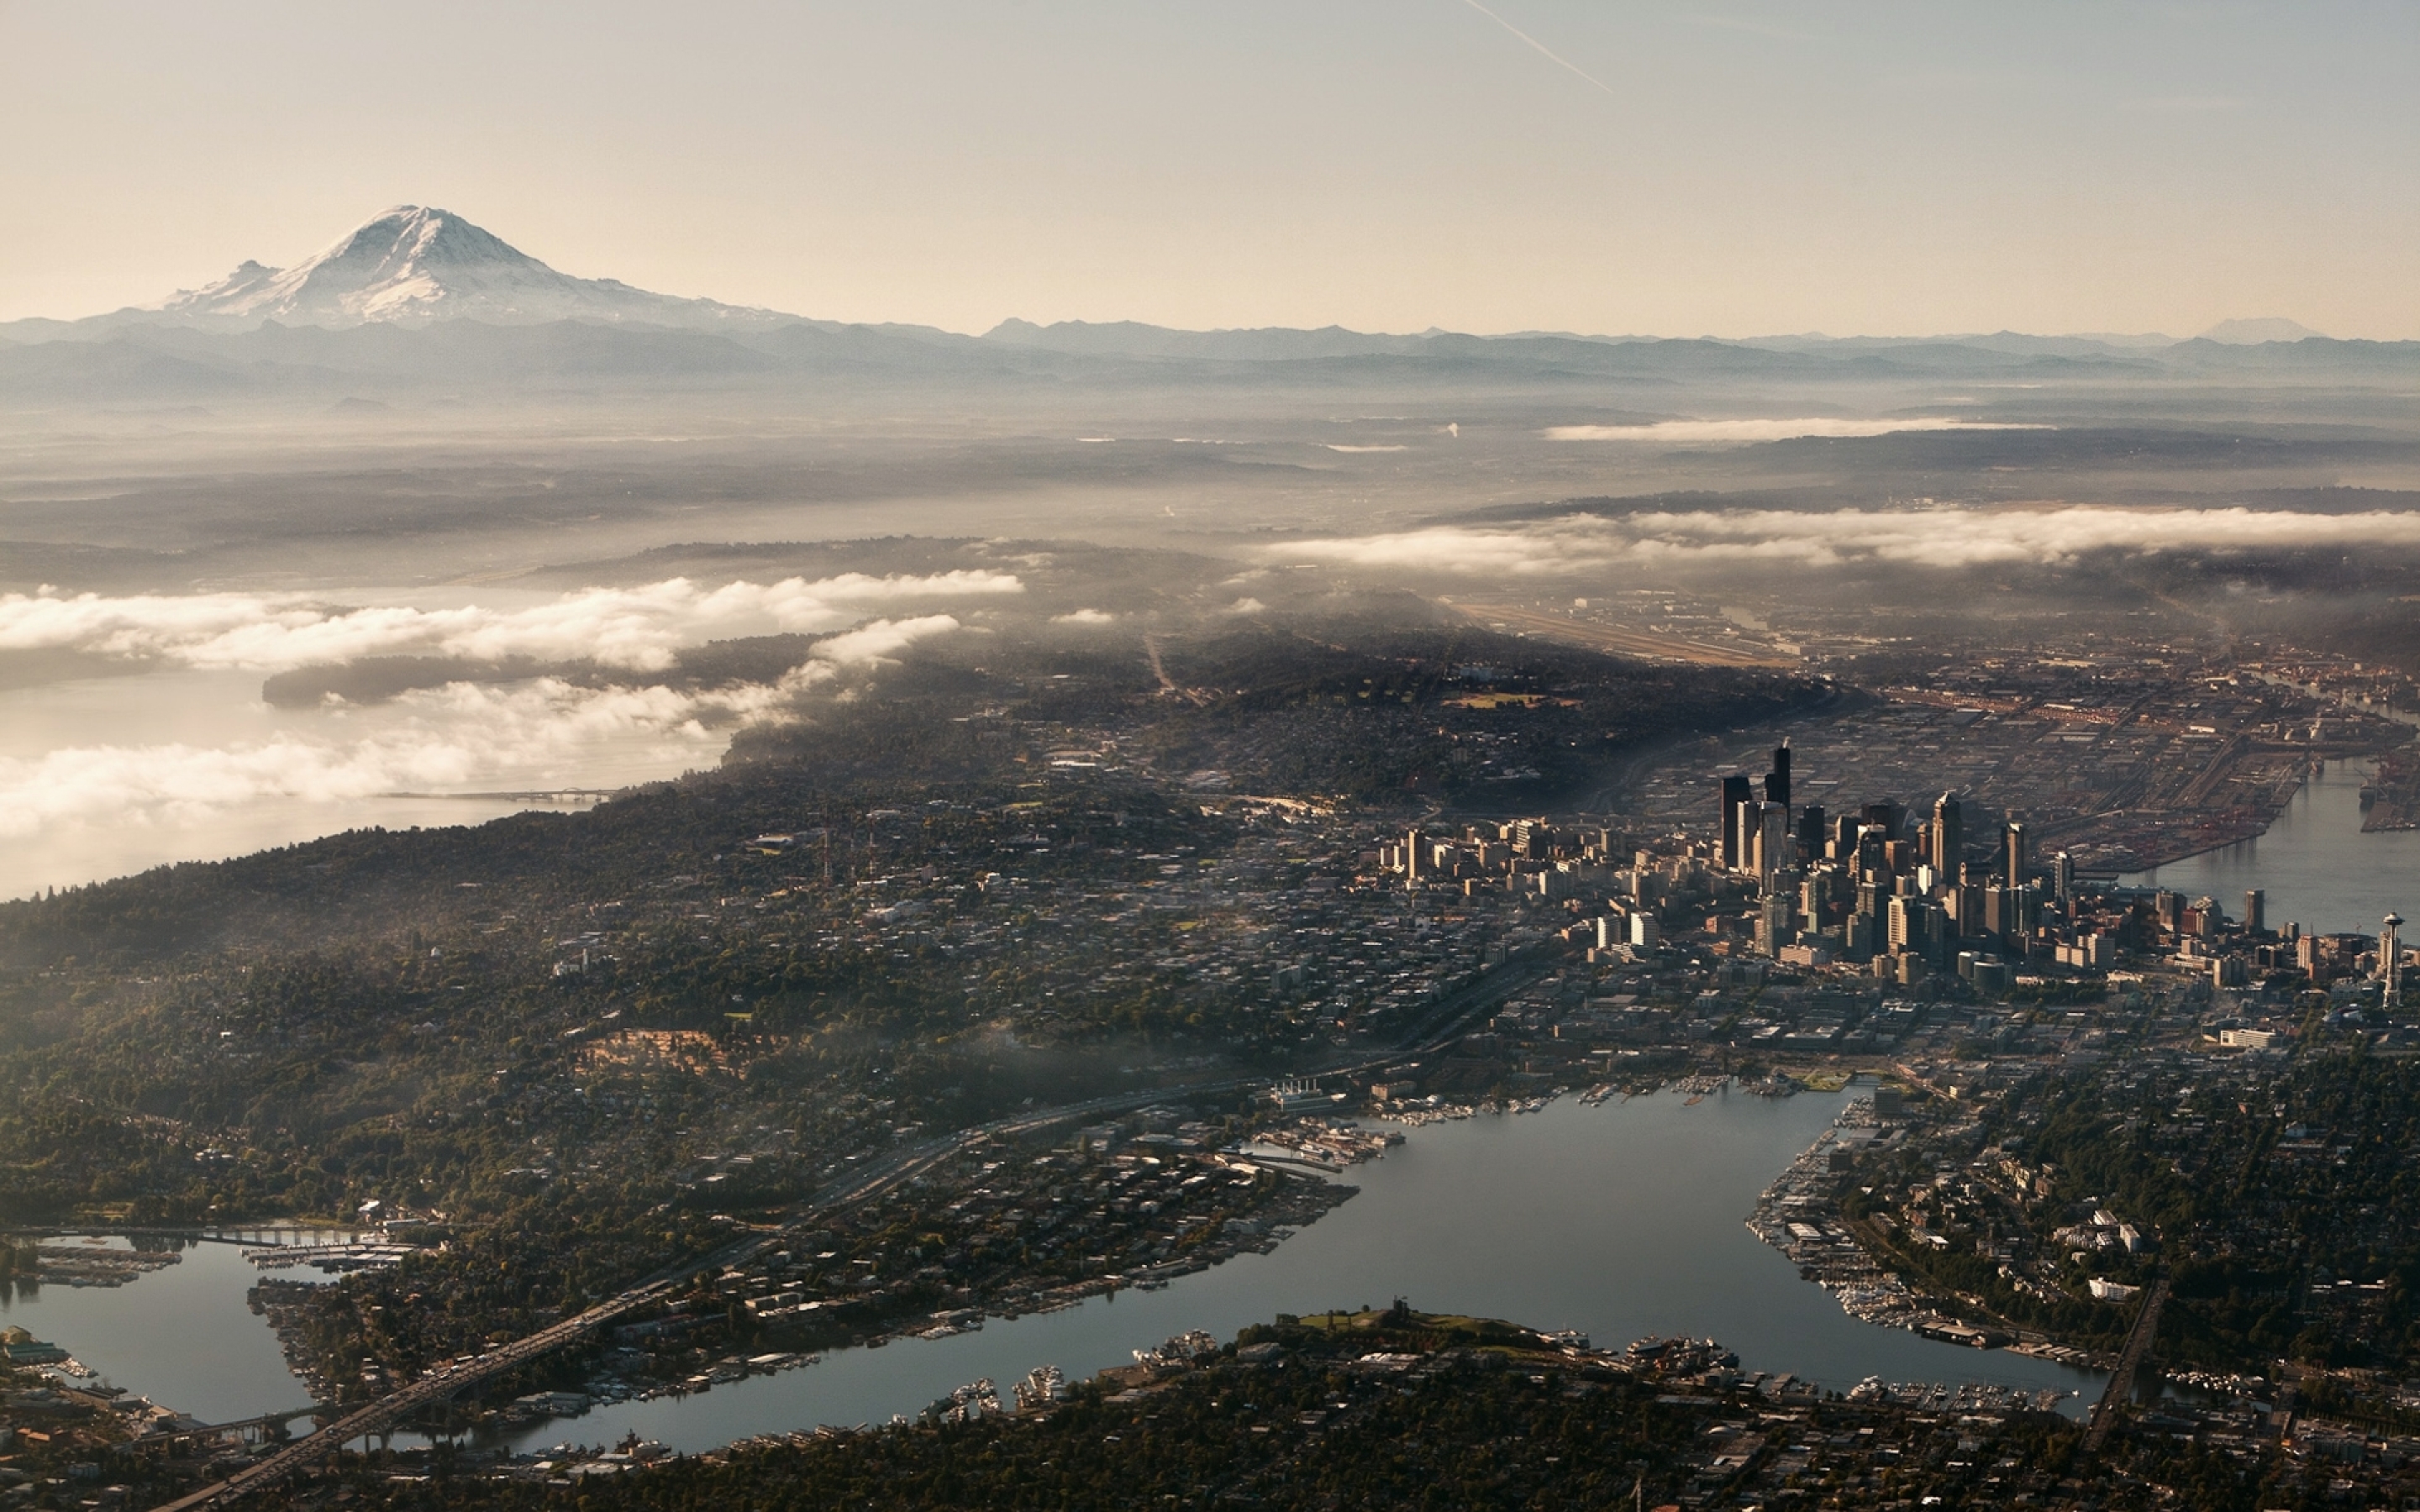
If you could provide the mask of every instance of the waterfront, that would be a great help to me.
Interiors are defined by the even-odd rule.
[[[1841,1095],[1767,1099],[1730,1092],[1696,1103],[1671,1092],[1590,1107],[1567,1098],[1532,1116],[1486,1116],[1416,1129],[1385,1157],[1345,1174],[1361,1194],[1265,1256],[1248,1254],[1156,1292],[1130,1291],[937,1340],[904,1338],[878,1349],[834,1351],[814,1366],[726,1384],[696,1396],[598,1406],[582,1418],[515,1428],[511,1442],[609,1443],[630,1432],[690,1452],[755,1434],[880,1421],[922,1407],[979,1376],[1004,1382],[1046,1362],[1079,1378],[1192,1327],[1224,1336],[1280,1313],[1385,1304],[1400,1294],[1417,1305],[1583,1331],[1603,1346],[1651,1334],[1714,1336],[1738,1351],[1746,1369],[1792,1373],[1841,1390],[1872,1374],[1893,1381],[1970,1381],[2096,1392],[2099,1378],[2006,1351],[1978,1351],[1857,1322],[1745,1227],[1759,1194],[1840,1111]],[[299,1382],[270,1391],[249,1372],[278,1358],[274,1339],[241,1302],[253,1275],[228,1246],[199,1246],[226,1253],[226,1265],[185,1263],[114,1292],[84,1294],[122,1312],[105,1337],[54,1288],[11,1316],[138,1393],[211,1419],[300,1404]],[[156,1350],[141,1345],[146,1318],[163,1324]]]
[[[2374,933],[2385,913],[2420,910],[2420,830],[2363,833],[2360,792],[2368,773],[2366,764],[2337,760],[2311,778],[2270,828],[2257,838],[2121,878],[2127,886],[2164,887],[2192,897],[2212,896],[2231,918],[2240,918],[2246,889],[2265,889],[2267,920],[2273,930],[2295,920],[2307,932]]]
[[[308,1388],[287,1368],[276,1335],[246,1304],[245,1292],[262,1273],[245,1260],[239,1243],[207,1241],[184,1243],[179,1260],[119,1287],[46,1286],[0,1290],[0,1327],[17,1325],[63,1348],[103,1381],[208,1421],[225,1422],[303,1406],[311,1400]],[[291,1241],[294,1230],[243,1230],[243,1239],[263,1243]],[[317,1278],[317,1272],[281,1273],[296,1278]],[[125,1248],[124,1239],[112,1239],[111,1247]]]

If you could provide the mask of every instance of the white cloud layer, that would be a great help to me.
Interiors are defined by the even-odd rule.
[[[960,622],[951,615],[941,614],[904,620],[877,620],[854,630],[828,638],[814,646],[811,656],[828,662],[843,665],[867,665],[894,658],[915,642],[961,628]]]
[[[723,740],[707,723],[763,716],[776,701],[770,688],[752,689],[739,701],[700,699],[660,687],[593,689],[544,678],[501,689],[462,684],[408,694],[372,733],[348,740],[289,730],[260,742],[220,748],[184,744],[85,746],[53,750],[38,758],[0,760],[0,838],[24,837],[64,824],[179,825],[216,810],[268,800],[330,804],[400,792],[459,791],[472,786],[548,782],[552,769],[610,747],[630,761],[679,765],[712,754]]]
[[[633,588],[592,588],[523,609],[333,608],[300,594],[210,594],[188,595],[0,594],[0,650],[60,649],[198,667],[268,671],[394,655],[589,661],[639,671],[663,669],[678,648],[713,639],[777,632],[821,633],[845,625],[870,608],[896,602],[1019,594],[1024,584],[1013,574],[979,569],[923,576],[846,575],[813,581],[793,578],[768,584],[737,581],[711,589],[681,578]]]
[[[548,677],[500,687],[462,683],[413,691],[381,708],[347,713],[333,729],[320,717],[260,741],[220,747],[187,744],[83,746],[0,761],[0,839],[23,838],[64,825],[178,826],[198,823],[216,811],[266,802],[330,804],[396,794],[587,785],[599,762],[617,770],[643,769],[666,775],[718,758],[734,726],[787,719],[800,698],[841,678],[844,669],[877,665],[917,642],[960,629],[951,615],[874,622],[816,643],[808,661],[773,685],[748,684],[691,694],[658,686],[588,687]]]
[[[2052,508],[1972,510],[1950,507],[1901,510],[1652,512],[1615,517],[1575,515],[1518,526],[1434,528],[1370,536],[1306,540],[1264,548],[1271,558],[1372,568],[1483,577],[1551,574],[1619,565],[1672,566],[1759,560],[1817,567],[1874,561],[1944,569],[2025,563],[2055,564],[2098,552],[2183,553],[2378,546],[2420,548],[2420,512],[2381,511],[2336,515],[2242,509],[2133,508],[2077,504]]]
[[[1840,439],[1868,438],[1902,432],[2032,430],[2052,429],[2050,425],[1978,422],[1951,418],[1916,417],[1891,419],[1853,419],[1814,417],[1792,419],[1679,420],[1635,425],[1577,424],[1547,427],[1543,433],[1549,440],[1570,441],[1622,441],[1681,444],[1720,442],[1749,443],[1807,438]]]

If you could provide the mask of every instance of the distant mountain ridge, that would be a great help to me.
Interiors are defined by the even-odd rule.
[[[2296,342],[2316,338],[2325,340],[2321,332],[2285,317],[2271,316],[2225,320],[2202,332],[2199,339],[2230,345],[2256,345]]]
[[[1339,389],[1371,386],[1664,386],[1732,380],[2051,379],[2241,370],[2404,372],[2420,362],[2420,343],[2333,342],[2285,320],[2229,321],[2189,342],[2157,335],[2037,336],[2016,333],[1898,338],[1798,335],[1728,341],[1527,332],[1487,337],[1435,330],[1404,335],[1328,328],[1180,331],[1135,322],[1005,320],[980,336],[901,324],[849,324],[644,290],[614,280],[566,275],[450,210],[410,205],[386,209],[292,269],[247,261],[218,282],[153,303],[77,320],[26,319],[0,326],[0,399],[13,407],[248,398],[325,401],[471,390],[515,397],[690,390],[774,391],[812,383],[1046,382],[1105,385],[1259,382]]]

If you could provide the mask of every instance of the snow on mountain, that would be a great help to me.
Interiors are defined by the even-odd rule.
[[[252,328],[269,319],[288,325],[341,327],[369,324],[423,325],[442,319],[468,318],[496,324],[527,324],[566,319],[700,329],[756,329],[785,323],[796,318],[774,312],[651,293],[610,279],[582,279],[560,272],[458,215],[434,208],[400,205],[375,217],[309,260],[284,270],[247,261],[224,279],[199,289],[181,292],[145,312],[178,323],[218,328]]]

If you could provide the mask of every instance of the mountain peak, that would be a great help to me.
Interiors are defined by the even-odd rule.
[[[2295,342],[2323,334],[2290,319],[2278,316],[2226,319],[2199,334],[2202,339],[2228,345],[2254,345],[2276,342]]]
[[[419,325],[455,317],[516,325],[565,319],[698,328],[771,325],[793,318],[771,312],[650,293],[610,280],[583,279],[562,273],[459,215],[438,208],[401,205],[383,210],[300,265],[281,270],[248,260],[226,277],[197,290],[182,291],[151,310],[174,321],[209,326],[255,326],[263,322],[339,327],[372,323]]]

